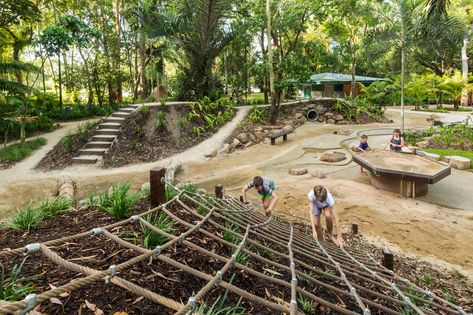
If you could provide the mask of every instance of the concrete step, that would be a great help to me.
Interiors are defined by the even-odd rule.
[[[85,149],[81,149],[79,152],[80,157],[81,156],[86,155],[86,156],[91,155],[95,155],[102,156],[107,149],[103,148],[89,148]]]
[[[88,142],[85,146],[85,148],[98,148],[107,149],[111,146],[112,142],[104,141],[91,141],[93,142]]]
[[[137,108],[143,106],[140,104],[130,104],[126,106],[129,107]]]
[[[110,123],[111,122],[116,123],[120,123],[120,125],[123,121],[124,123],[125,118],[117,117],[111,117],[111,116],[107,118],[103,121],[106,123]]]
[[[74,164],[95,164],[99,156],[95,155],[85,155],[81,156],[78,156],[73,158],[72,161]]]
[[[99,129],[120,129],[121,125],[121,123],[110,122],[106,122],[99,125]]]
[[[114,135],[97,135],[97,134],[93,136],[92,139],[93,142],[113,142],[113,140],[117,137]]]
[[[134,111],[135,109],[136,108],[128,107],[123,107],[125,108],[120,108],[119,111],[122,112],[129,112],[127,113]]]
[[[115,117],[125,118],[131,114],[128,112],[118,111],[120,112],[116,112],[112,113],[113,114],[110,116]]]
[[[95,131],[94,135],[118,135],[120,131],[119,129],[99,129]]]

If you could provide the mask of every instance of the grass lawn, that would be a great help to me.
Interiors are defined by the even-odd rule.
[[[253,94],[248,94],[248,99],[251,100],[264,100],[264,93],[251,93]]]
[[[445,156],[461,156],[467,158],[468,158],[473,161],[473,155],[473,151],[456,150],[444,149],[425,149],[425,151],[436,154],[440,155],[443,160],[444,155]],[[473,162],[470,164],[470,168],[473,168]]]
[[[17,143],[0,149],[0,161],[9,162],[17,162],[22,160],[31,154],[35,150],[39,149],[39,148],[47,143],[46,139],[42,137],[33,140],[27,141],[23,143]]]

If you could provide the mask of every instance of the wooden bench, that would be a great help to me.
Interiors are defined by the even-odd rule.
[[[283,141],[287,141],[287,136],[290,132],[282,130],[283,131],[276,132],[269,135],[267,137],[271,139],[271,145],[275,145],[275,140],[280,137],[282,136],[283,137]]]

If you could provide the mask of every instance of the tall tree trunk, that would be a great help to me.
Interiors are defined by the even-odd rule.
[[[13,59],[16,61],[20,61],[19,57],[22,46],[18,44],[20,42],[15,41],[13,45]],[[21,71],[17,71],[19,72],[15,72],[15,75],[18,83],[22,84],[23,82],[22,75]]]
[[[61,57],[59,53],[58,55],[58,73],[59,91],[59,101],[61,112],[62,110],[63,105],[62,92],[62,85],[61,68]]]
[[[401,108],[401,134],[405,133],[404,132],[404,88],[405,66],[405,34],[404,17],[401,17],[401,98],[400,102]]]
[[[114,69],[118,70],[120,69],[121,59],[120,53],[121,31],[121,22],[120,13],[121,7],[120,9],[121,4],[120,0],[116,0],[116,6],[115,4],[116,14],[115,18],[116,24],[116,37],[117,35],[115,49],[114,60],[115,66],[114,64]],[[123,99],[122,94],[122,82],[121,77],[119,72],[115,79],[115,80],[117,86],[117,90],[116,94],[117,96],[118,102],[122,102]]]
[[[148,86],[147,88],[146,67],[146,44],[145,37],[143,33],[140,33],[140,52],[139,50],[140,56],[140,78],[141,92],[142,100],[145,100],[147,97],[147,92]]]
[[[87,85],[88,91],[88,99],[87,103],[88,111],[90,112],[92,104],[93,104],[94,93],[93,89],[92,80],[90,73],[88,60],[90,56],[86,59],[81,49],[79,47],[79,53],[83,61],[86,74]]]
[[[470,36],[472,35],[473,31],[473,23],[471,23],[469,28],[463,39],[463,44],[461,49],[462,69],[462,76],[465,86],[468,82],[468,61],[467,50],[469,42]],[[462,92],[461,101],[462,106],[468,106],[468,92],[465,88]]]
[[[278,108],[277,99],[275,91],[274,80],[273,55],[272,38],[271,34],[272,32],[271,12],[270,9],[270,0],[266,0],[266,4],[267,26],[268,50],[268,62],[269,82],[270,86],[271,104],[271,111],[270,124],[276,124],[277,114]]]
[[[263,83],[262,87],[264,96],[264,103],[267,104],[269,103],[268,88],[268,76],[266,72],[265,73],[263,79]],[[261,43],[260,41],[261,46],[261,50],[263,59],[265,59],[266,52],[264,44],[264,39],[265,35],[264,30],[263,28],[261,31]]]

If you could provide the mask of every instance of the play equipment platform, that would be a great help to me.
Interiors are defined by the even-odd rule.
[[[372,185],[380,189],[402,194],[407,197],[413,197],[426,195],[428,191],[428,184],[433,184],[451,174],[450,166],[423,157],[418,155],[406,153],[400,153],[382,150],[374,150],[359,154],[353,155],[353,160],[358,164],[362,166],[370,172],[370,181]]]

